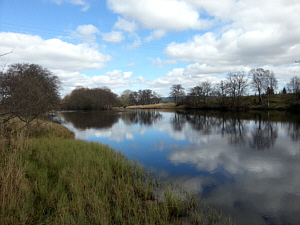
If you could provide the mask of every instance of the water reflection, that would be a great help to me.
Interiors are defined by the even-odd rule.
[[[300,191],[299,116],[291,115],[283,112],[234,114],[215,112],[182,112],[146,111],[138,110],[134,111],[93,112],[94,116],[82,113],[67,115],[72,113],[63,113],[62,117],[67,121],[66,125],[75,132],[77,138],[102,142],[122,151],[130,158],[135,158],[147,167],[152,167],[161,179],[177,182],[202,197],[202,201],[218,206],[225,212],[230,214],[241,224],[300,224]],[[94,122],[89,121],[91,118]]]
[[[125,124],[129,124],[127,125],[134,123],[132,124],[148,125],[152,125],[162,119],[162,115],[159,112],[151,110],[136,110],[136,111],[128,113],[123,113],[121,116],[121,117]]]
[[[185,117],[187,117],[183,114],[174,113],[174,117],[173,118],[172,117],[170,121],[174,130],[177,131],[182,131],[183,127],[186,122],[186,121]]]
[[[228,136],[228,141],[230,144],[244,146],[246,143],[245,136],[246,130],[245,126],[245,122],[243,121],[238,117],[239,118],[235,118],[227,119],[225,125],[226,123],[226,128],[225,128],[227,136]]]
[[[252,137],[252,139],[250,141],[250,146],[258,150],[262,150],[264,149],[273,147],[278,136],[278,130],[275,124],[274,126],[273,123],[269,121],[263,121],[261,116],[260,116],[258,121],[255,121],[256,126],[251,133]]]
[[[297,141],[300,140],[300,118],[297,117],[293,120],[296,122],[289,122],[288,130],[288,134],[291,138],[293,141]]]
[[[273,122],[263,119],[263,115],[256,115],[252,127],[247,127],[251,120],[242,120],[240,115],[235,115],[229,119],[225,114],[225,113],[217,115],[216,117],[212,117],[207,115],[208,112],[200,112],[192,114],[191,113],[187,114],[174,113],[174,117],[170,120],[174,130],[178,131],[182,131],[184,124],[188,123],[193,130],[199,132],[200,135],[208,135],[213,132],[222,134],[223,137],[227,137],[229,143],[236,146],[244,146],[249,143],[249,146],[254,149],[261,150],[267,149],[273,147],[278,135],[278,131],[277,124]],[[292,123],[291,131],[298,132],[300,129],[295,123]],[[296,136],[300,134],[296,133],[290,133],[290,134],[294,139],[298,140]],[[245,136],[251,128],[251,137]]]
[[[68,123],[72,123],[75,128],[79,129],[100,128],[98,129],[107,128],[111,128],[114,123],[118,122],[120,115],[117,113],[112,112],[108,111],[72,111],[74,112],[62,113],[60,115],[64,121],[65,120]]]

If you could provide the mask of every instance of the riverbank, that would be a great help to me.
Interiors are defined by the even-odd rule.
[[[168,103],[160,103],[156,104],[142,105],[127,106],[126,109],[174,109],[178,107],[174,102],[170,102]]]
[[[228,97],[223,99],[221,98],[210,98],[206,99],[205,104],[202,99],[192,100],[183,100],[177,104],[173,102],[145,105],[141,105],[127,106],[126,109],[190,109],[211,110],[234,111],[264,110],[279,110],[300,111],[300,105],[299,100],[297,96],[293,94],[275,94],[277,95],[264,96],[260,102],[257,96],[244,96],[240,97],[239,101],[233,99]]]
[[[6,139],[1,139],[0,165],[1,169],[0,174],[0,224],[217,224],[234,224],[230,218],[224,218],[220,213],[213,209],[205,208],[198,204],[195,197],[181,189],[159,183],[155,177],[136,162],[129,161],[126,157],[108,146],[74,139],[74,134],[66,128],[54,123],[37,122],[29,125],[27,129],[13,134]],[[10,132],[15,128],[9,128]]]

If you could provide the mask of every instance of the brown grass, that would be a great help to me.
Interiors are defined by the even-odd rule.
[[[168,103],[161,103],[157,104],[143,105],[129,106],[125,108],[129,109],[172,109],[176,108],[176,104],[172,102]]]

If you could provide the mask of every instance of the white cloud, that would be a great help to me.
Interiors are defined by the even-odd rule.
[[[55,38],[44,40],[40,36],[16,33],[4,32],[0,32],[1,47],[1,51],[5,52],[13,50],[13,54],[7,55],[5,59],[10,63],[18,63],[23,62],[40,64],[40,65],[49,69],[55,69],[69,71],[77,71],[99,69],[103,68],[107,62],[111,60],[110,56],[100,53],[97,49],[93,48],[86,44],[81,44],[75,45]]]
[[[73,37],[78,38],[84,41],[89,42],[94,42],[96,40],[96,36],[95,35],[100,33],[98,29],[94,26],[90,24],[88,25],[81,25],[77,27],[76,32],[73,32],[72,35]]]
[[[206,19],[201,19],[198,11],[192,7],[192,5],[184,1],[172,0],[146,0],[142,1],[132,0],[125,1],[121,0],[108,0],[107,2],[108,8],[112,10],[113,12],[121,14],[124,18],[137,21],[144,27],[148,29],[162,29],[176,31],[181,31],[191,29],[197,30],[206,28],[212,24]]]
[[[126,79],[128,79],[132,76],[133,72],[129,71],[131,72],[123,72],[123,77]]]
[[[209,65],[239,65],[259,66],[268,64],[279,65],[291,63],[298,57],[300,49],[299,39],[300,33],[300,3],[287,4],[281,1],[241,1],[237,2],[228,0],[220,7],[216,1],[187,1],[207,11],[212,16],[216,17],[216,19],[232,21],[223,27],[215,32],[208,32],[203,34],[195,35],[193,39],[185,43],[174,43],[169,44],[165,51],[168,56],[181,61],[193,63],[201,63]]]
[[[149,60],[153,61],[152,62],[152,66],[153,65],[160,69],[164,67],[166,65],[170,65],[178,63],[175,61],[177,60],[163,60],[158,57],[154,59],[149,58]]]
[[[82,6],[82,7],[81,11],[85,11],[84,12],[88,10],[90,7],[90,3],[89,5],[88,1],[84,0],[47,0],[54,3],[60,5],[65,2],[66,3],[70,3],[70,4]]]
[[[158,93],[162,94],[164,96],[168,96],[170,91],[170,87],[174,84],[181,84],[185,89],[188,92],[190,88],[194,87],[202,81],[208,81],[213,83],[217,83],[219,81],[218,76],[219,76],[218,72],[212,72],[215,70],[212,68],[199,68],[197,67],[200,65],[192,64],[184,68],[175,68],[167,73],[166,76],[162,77],[152,80],[145,80],[147,79],[140,80],[140,82],[149,86],[153,89]]]
[[[132,44],[128,44],[126,47],[127,49],[131,49],[130,50],[138,47],[141,46],[142,42],[139,36],[136,36]]]
[[[92,78],[84,74],[82,74],[78,72],[69,72],[62,70],[52,70],[53,73],[61,80],[62,84],[62,88],[60,92],[62,97],[69,93],[78,86],[86,87],[90,87],[93,85],[93,81]]]
[[[122,70],[112,70],[114,71],[109,71],[104,74],[106,75],[100,75],[94,76],[92,77],[93,85],[96,86],[108,86],[112,88],[113,89],[129,86],[131,81],[129,80],[130,76],[131,78],[132,72],[122,72]]]
[[[137,22],[131,21],[129,21],[123,18],[119,17],[118,16],[118,21],[115,23],[114,28],[115,29],[122,30],[130,33],[134,33],[137,29],[138,27],[136,23]]]
[[[124,37],[122,33],[123,32],[113,31],[109,33],[101,33],[103,40],[109,42],[114,43],[118,43],[123,41],[124,39]]]
[[[146,42],[150,42],[150,41],[159,39],[166,35],[166,31],[162,29],[159,29],[152,31],[150,35],[151,36],[146,37]]]
[[[83,73],[77,72],[69,72],[62,70],[52,70],[54,74],[56,74],[62,82],[62,86],[61,95],[63,96],[69,93],[78,86],[81,86],[91,88],[95,88],[104,86],[108,86],[114,93],[120,92],[118,88],[124,88],[130,86],[133,81],[130,79],[133,73],[132,71],[124,72],[121,70],[117,70],[109,71],[102,75],[91,75],[89,76]]]
[[[193,5],[195,9],[204,10],[209,15],[215,17],[215,22],[219,20],[219,27],[211,31],[196,35],[191,39],[186,42],[179,43],[174,41],[168,45],[164,52],[169,58],[179,61],[190,63],[181,74],[180,78],[186,77],[186,73],[190,75],[191,79],[197,79],[203,77],[211,80],[215,80],[223,74],[233,71],[238,71],[242,70],[247,72],[252,68],[262,67],[273,70],[281,85],[285,85],[295,73],[294,71],[298,71],[293,62],[299,58],[300,46],[299,40],[300,34],[300,3],[296,1],[282,2],[284,1],[252,1],[248,0],[235,2],[237,1],[226,0],[220,8],[220,1],[204,1],[186,0],[185,2]],[[159,79],[170,80],[170,74],[165,77]],[[174,75],[171,71],[170,73],[174,79]]]
[[[119,30],[123,31],[128,33],[128,38],[134,41],[133,42],[132,44],[127,44],[125,47],[128,49],[133,49],[139,47],[142,43],[141,39],[137,33],[136,32],[138,28],[138,26],[136,22],[134,21],[130,21],[120,17],[118,17],[118,21],[115,23],[113,28]],[[123,40],[125,39],[123,35],[122,36]],[[116,33],[116,31],[114,31],[111,33]],[[117,32],[121,34],[123,33],[121,32]]]
[[[152,64],[160,69],[167,65],[183,62],[185,63],[167,72],[159,78],[143,77],[141,76],[130,81],[140,85],[144,85],[163,95],[168,95],[167,91],[172,84],[180,83],[187,89],[194,86],[203,80],[218,82],[227,72],[243,70],[247,72],[252,68],[261,67],[272,70],[277,78],[280,86],[285,85],[292,76],[299,75],[299,64],[294,64],[295,60],[299,60],[300,45],[299,41],[300,33],[300,2],[296,0],[283,1],[277,0],[271,1],[249,0],[225,0],[221,2],[217,0],[140,0],[107,0],[107,7],[113,12],[117,14],[117,20],[109,33],[102,33],[94,26],[90,24],[78,26],[72,35],[88,43],[83,44],[74,44],[55,38],[47,40],[37,36],[27,34],[5,33],[0,33],[0,52],[14,52],[0,59],[10,63],[21,62],[37,63],[50,69],[63,70],[67,73],[79,72],[85,70],[102,69],[111,57],[98,51],[97,35],[101,35],[106,42],[124,42],[124,48],[131,49],[139,47],[142,43],[160,39],[171,31],[177,32],[184,31],[180,37],[180,42],[177,38],[164,49],[164,53],[170,60],[162,60],[162,56],[149,55]],[[84,10],[89,8],[91,0],[47,0],[57,4],[70,4],[80,6]],[[109,82],[104,71],[99,79],[105,82]],[[122,72],[123,80],[127,76],[131,79],[130,73]],[[151,48],[150,44],[144,48],[140,48],[148,54],[147,47]],[[105,43],[104,49],[108,49],[110,43]],[[209,26],[213,26],[211,30],[205,31]],[[161,46],[165,46],[166,42],[160,42]],[[145,32],[138,29],[150,29]],[[176,37],[169,34],[168,38]],[[165,37],[162,41],[169,41]],[[160,44],[154,47],[160,48]],[[163,73],[161,69],[158,73]]]

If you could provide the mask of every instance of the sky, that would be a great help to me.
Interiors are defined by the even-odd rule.
[[[181,84],[187,92],[205,80],[215,84],[225,79],[229,72],[243,71],[247,73],[253,68],[272,69],[279,84],[278,92],[295,76],[300,76],[300,0],[150,0],[0,0],[0,55],[11,52],[0,57],[0,67],[5,68],[12,63],[34,63],[50,70],[61,79],[61,96],[65,96],[78,86],[93,88],[106,86],[119,96],[126,89],[137,91],[141,89],[150,89],[163,96],[168,96],[172,85]]]

